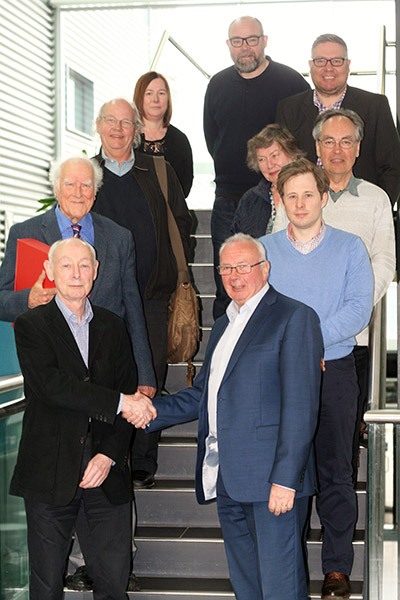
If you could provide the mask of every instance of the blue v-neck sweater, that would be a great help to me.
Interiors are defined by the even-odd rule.
[[[271,265],[269,281],[279,292],[303,302],[313,308],[320,318],[325,350],[325,360],[337,359],[349,355],[355,344],[355,336],[368,324],[371,314],[373,298],[373,276],[369,258],[365,246],[359,237],[341,230],[327,226],[326,234],[318,246],[308,254],[302,254],[293,247],[284,230],[259,238],[266,249],[268,259]]]

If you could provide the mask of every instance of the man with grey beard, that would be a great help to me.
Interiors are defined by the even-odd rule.
[[[308,85],[301,75],[289,67],[274,61],[265,52],[268,37],[264,34],[261,22],[254,17],[244,16],[232,22],[229,28],[227,43],[234,65],[214,75],[211,79],[206,92],[204,110],[204,132],[208,149],[214,161],[216,192],[211,223],[211,231],[214,249],[214,267],[219,265],[219,249],[222,243],[230,234],[230,227],[238,203],[243,193],[258,183],[259,175],[250,171],[246,165],[247,141],[267,125],[274,122],[277,104],[282,99],[308,89]],[[215,270],[215,278],[217,286],[217,297],[214,306],[214,318],[222,315],[229,300],[224,292],[220,278]]]

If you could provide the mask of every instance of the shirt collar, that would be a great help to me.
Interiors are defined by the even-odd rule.
[[[56,217],[61,229],[61,234],[65,230],[71,231],[72,221],[65,216],[60,209],[58,202],[55,209]],[[92,227],[92,217],[89,211],[78,223],[83,229]],[[82,234],[81,232],[81,237],[83,237]]]
[[[286,235],[293,247],[301,253],[303,254],[307,254],[311,252],[320,244],[324,237],[326,232],[326,226],[323,220],[320,231],[310,240],[306,242],[301,242],[295,239],[293,235],[293,228],[290,222],[288,226]]]
[[[74,312],[70,310],[56,293],[55,300],[57,305],[64,317],[68,324],[77,324],[77,316]],[[92,307],[87,297],[85,303],[85,308],[84,315],[81,321],[80,326],[87,324],[92,320],[93,316],[93,312]]]
[[[336,192],[329,187],[329,194],[334,203],[336,202],[344,192],[348,192],[354,196],[359,197],[358,189],[358,185],[361,183],[361,179],[356,178],[352,173],[346,187],[343,189]]]
[[[109,158],[105,153],[103,148],[101,148],[101,155],[105,162],[105,167],[113,173],[121,177],[131,170],[133,166],[135,161],[135,157],[133,149],[131,149],[131,153],[130,157],[127,161],[123,161],[120,165],[116,159]]]
[[[250,316],[255,310],[261,300],[268,290],[269,286],[268,281],[265,285],[240,308],[240,312],[237,304],[232,300],[226,309],[226,313],[229,320],[231,322],[236,319],[239,314],[245,316],[246,314]]]
[[[316,90],[314,88],[313,95],[313,102],[314,104],[317,108],[319,113],[323,112],[329,109],[326,106],[322,104],[319,98]],[[345,96],[347,90],[347,86],[346,86],[342,94],[338,100],[330,107],[330,109],[337,109],[341,108],[341,105]]]

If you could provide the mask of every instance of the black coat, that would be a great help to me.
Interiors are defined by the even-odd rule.
[[[110,311],[93,306],[94,315],[89,325],[89,367],[86,366],[67,323],[53,298],[50,303],[28,311],[17,318],[14,328],[18,355],[24,380],[25,394],[28,403],[25,413],[17,462],[10,486],[10,494],[54,505],[67,505],[73,498],[80,480],[83,452],[90,416],[92,436],[92,456],[100,452],[116,462],[101,487],[108,498],[114,505],[130,502],[132,496],[128,458],[128,450],[133,426],[116,414],[121,392],[135,393],[137,384],[136,370],[131,352],[129,339],[124,322]]]
[[[343,109],[351,109],[358,113],[365,125],[364,136],[360,148],[360,155],[357,159],[353,171],[355,176],[373,183],[385,190],[393,205],[397,199],[400,192],[400,143],[386,96],[348,86],[342,105]],[[311,161],[317,161],[315,143],[312,136],[312,130],[315,120],[318,115],[318,110],[313,103],[313,91],[309,90],[285,99],[278,104],[276,116],[276,121],[287,128],[294,136]]]

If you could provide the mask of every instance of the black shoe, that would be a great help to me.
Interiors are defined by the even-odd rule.
[[[141,591],[141,586],[138,578],[132,571],[129,576],[127,590],[125,591],[130,592],[134,592]]]
[[[348,599],[351,593],[349,580],[348,576],[342,573],[338,572],[328,572],[325,576],[321,594],[321,598],[326,600],[332,598],[337,600],[340,599]]]
[[[155,484],[155,480],[153,474],[143,470],[136,470],[132,472],[133,483],[133,487],[137,489],[144,488],[152,488]]]
[[[65,579],[65,587],[71,590],[79,591],[84,592],[93,590],[93,581],[89,575],[86,569],[86,565],[81,566],[77,568],[77,569],[73,575],[68,575]]]

